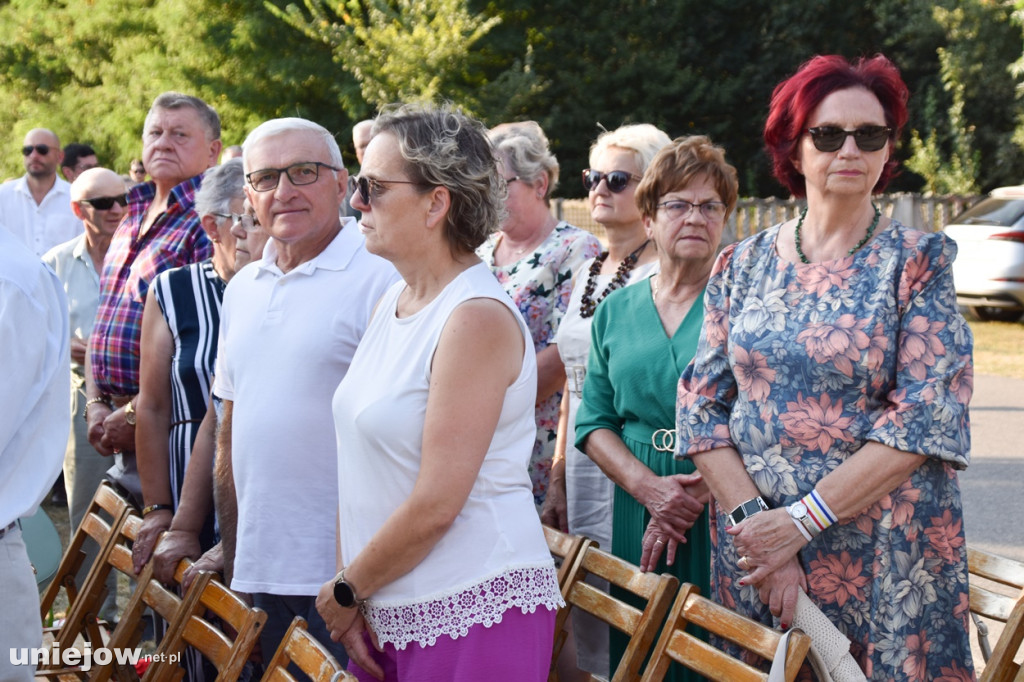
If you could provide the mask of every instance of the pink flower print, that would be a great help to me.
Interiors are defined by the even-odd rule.
[[[942,666],[939,671],[940,675],[935,678],[933,682],[975,682],[976,678],[971,672],[963,668],[954,660],[951,667]]]
[[[901,366],[906,368],[911,376],[919,381],[925,380],[929,368],[935,365],[937,358],[945,354],[945,346],[936,334],[947,325],[943,320],[930,320],[926,317],[918,315],[912,318],[905,328],[901,345],[898,351],[898,358]]]
[[[703,333],[710,348],[716,348],[725,346],[728,338],[728,314],[726,310],[720,309],[707,309],[705,313],[703,324]]]
[[[903,664],[903,672],[907,675],[909,680],[916,680],[925,681],[927,672],[927,655],[930,649],[931,643],[928,639],[925,632],[921,631],[918,635],[909,635],[906,640],[906,647],[908,651],[908,655]]]
[[[867,320],[860,320],[848,313],[841,316],[833,323],[816,323],[801,331],[797,337],[797,341],[804,343],[808,354],[819,364],[832,364],[847,377],[851,377],[853,373],[853,363],[858,361],[862,350],[870,346],[870,339],[862,330],[867,324]]]
[[[921,493],[920,489],[913,487],[912,482],[908,479],[895,490],[892,494],[888,496],[891,504],[892,522],[894,527],[905,527],[909,525],[913,519],[916,505],[920,499]]]
[[[811,571],[808,580],[809,589],[825,603],[836,603],[842,607],[851,597],[861,602],[866,598],[864,590],[869,581],[869,576],[863,574],[863,562],[859,557],[855,562],[847,551],[842,551],[839,556],[818,552],[818,558],[810,562]]]
[[[813,397],[804,398],[801,392],[797,394],[797,402],[787,402],[787,412],[780,416],[786,433],[805,449],[817,449],[824,453],[830,450],[835,440],[852,442],[853,438],[846,430],[854,421],[853,416],[843,417],[843,404],[841,399],[834,406],[828,393],[822,395],[820,400]]]
[[[769,368],[766,357],[760,352],[755,350],[749,353],[744,348],[737,346],[734,351],[733,372],[739,387],[743,391],[756,401],[764,401],[769,395],[771,388],[771,383],[776,379],[776,371]]]
[[[866,357],[866,366],[870,371],[875,372],[881,368],[885,358],[885,352],[888,348],[889,344],[889,339],[882,324],[878,324],[873,331],[870,340]]]
[[[931,517],[932,527],[925,529],[924,533],[929,542],[931,547],[944,562],[951,563],[957,559],[958,552],[964,542],[964,538],[960,533],[962,525],[962,519],[953,519],[952,512],[948,509],[943,511],[942,517]]]
[[[932,278],[932,263],[925,253],[919,252],[913,258],[908,260],[901,276],[897,293],[898,301],[902,304],[908,303],[913,295],[921,291],[925,284]]]
[[[844,258],[830,263],[820,263],[801,269],[797,276],[797,280],[804,289],[815,294],[820,297],[834,287],[845,290],[849,288],[848,280],[856,271],[852,268],[853,258]]]

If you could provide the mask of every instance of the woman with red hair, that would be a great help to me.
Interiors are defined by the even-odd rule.
[[[852,641],[850,651],[870,680],[974,680],[969,642],[966,548],[957,475],[969,462],[968,402],[972,391],[972,335],[957,307],[950,268],[957,246],[940,233],[924,234],[883,216],[871,197],[885,187],[895,168],[893,149],[906,119],[907,90],[895,66],[882,55],[850,62],[839,56],[815,56],[775,89],[764,135],[777,178],[807,205],[799,216],[725,249],[718,259],[707,288],[705,323],[696,355],[680,381],[677,411],[680,457],[691,457],[716,499],[718,512],[710,519],[713,548],[712,588],[720,601],[762,622],[792,625],[800,590]]]

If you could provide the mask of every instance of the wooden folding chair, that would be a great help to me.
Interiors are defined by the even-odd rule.
[[[289,663],[293,663],[314,682],[355,682],[356,678],[345,671],[329,651],[307,631],[307,622],[302,617],[295,617],[273,657],[267,665],[261,682],[299,682],[288,670]]]
[[[186,646],[193,647],[218,670],[216,682],[232,682],[239,677],[256,644],[267,617],[265,611],[250,606],[216,578],[205,581],[197,596],[198,609],[186,615],[178,628],[170,627],[154,658],[169,662],[173,654],[182,654]],[[184,670],[173,665],[162,664],[151,678],[148,672],[144,682],[172,682],[180,678]],[[185,570],[191,562],[183,559],[176,568],[175,579],[180,584]],[[194,582],[189,591],[197,589]]]
[[[673,594],[679,583],[677,578],[668,574],[643,573],[638,567],[608,553],[591,544],[584,549],[577,558],[570,581],[562,592],[567,605],[557,614],[551,673],[549,679],[558,679],[554,668],[567,636],[567,621],[573,608],[578,608],[609,624],[630,637],[626,650],[617,667],[612,674],[611,682],[622,682],[639,679],[639,670],[669,607]],[[587,583],[583,580],[589,573],[597,576],[645,601],[643,611]]]
[[[559,562],[557,575],[559,586],[564,596],[566,587],[571,581],[574,569],[578,570],[577,559],[581,552],[591,545],[597,545],[591,539],[568,534],[544,524],[543,530],[550,552]]]
[[[132,509],[131,504],[108,483],[104,481],[98,487],[83,518],[59,564],[56,574],[41,597],[40,606],[41,618],[45,621],[62,588],[66,592],[69,610],[75,603],[81,590],[89,581],[88,573],[81,586],[77,584],[77,576],[84,560],[86,543],[95,542],[100,549],[89,572],[103,565],[116,539],[117,531],[125,516]],[[92,643],[97,646],[99,633],[94,626],[95,619],[89,619],[87,635]],[[97,605],[102,604],[104,594]]]
[[[774,658],[782,633],[745,617],[700,595],[697,586],[685,582],[680,589],[643,676],[642,682],[660,682],[665,677],[672,660],[712,680],[723,682],[766,682],[768,674],[712,646],[685,629],[689,623],[732,642],[768,661]],[[788,641],[785,670],[787,682],[794,680],[808,652],[811,638],[802,632],[794,630]]]
[[[1024,563],[973,548],[968,547],[969,585],[970,610],[978,628],[979,645],[986,660],[985,666],[979,678],[979,682],[1011,682],[1017,676],[1024,681],[1024,674],[1018,675],[1021,667],[1013,661],[1024,638]],[[976,617],[983,617],[1005,624],[1001,635],[989,654],[986,624]],[[994,585],[984,582],[989,581],[1012,588],[1014,596],[1000,593]]]

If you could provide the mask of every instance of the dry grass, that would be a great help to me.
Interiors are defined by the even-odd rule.
[[[1024,379],[1024,323],[982,322],[969,318],[969,324],[974,334],[974,367],[975,373],[1010,377]]]

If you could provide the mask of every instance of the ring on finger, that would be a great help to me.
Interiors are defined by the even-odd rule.
[[[740,557],[737,563],[738,567],[744,570],[749,570],[753,568],[753,565],[749,558],[745,555]]]
[[[659,545],[663,545],[664,543],[663,541],[659,539],[660,540],[655,540],[654,544],[655,546]]]

